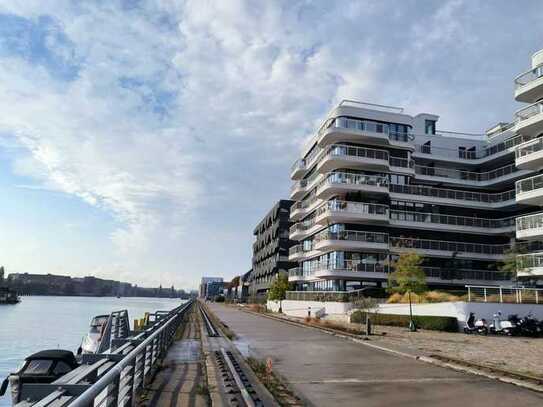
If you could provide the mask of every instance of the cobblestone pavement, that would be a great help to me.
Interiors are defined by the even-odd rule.
[[[433,354],[444,355],[485,365],[524,373],[537,376],[543,376],[543,338],[531,338],[469,335],[461,333],[452,333],[423,330],[413,333],[404,328],[381,326],[375,326],[376,333],[386,332],[386,336],[371,336],[371,343],[377,344],[413,353],[429,355]]]

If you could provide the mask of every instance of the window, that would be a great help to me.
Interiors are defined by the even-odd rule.
[[[71,371],[72,370],[70,366],[66,363],[62,361],[59,361],[53,370],[53,374],[56,375],[63,375]]]
[[[436,133],[436,125],[435,127],[436,122],[433,120],[425,120],[425,134],[432,134],[432,135]]]
[[[48,360],[43,360],[37,359],[39,360],[33,360],[29,363],[24,372],[26,374],[47,374],[53,362],[54,361]]]

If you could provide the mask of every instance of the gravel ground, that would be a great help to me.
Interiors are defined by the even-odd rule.
[[[387,332],[385,336],[371,336],[371,343],[411,353],[429,355],[436,354],[469,361],[480,364],[528,374],[541,377],[543,373],[543,338],[530,338],[491,336],[468,335],[461,333],[452,333],[422,330],[413,333],[404,328],[384,326],[375,326],[375,333]]]

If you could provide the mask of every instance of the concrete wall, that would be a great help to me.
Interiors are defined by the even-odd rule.
[[[463,328],[470,312],[474,312],[477,319],[484,318],[490,321],[495,313],[501,311],[504,318],[511,314],[517,314],[521,317],[526,315],[531,312],[537,319],[543,319],[543,305],[526,304],[487,303],[471,302],[445,302],[441,303],[421,304],[413,304],[413,315],[440,316],[449,316],[457,318],[461,329]],[[304,301],[284,300],[282,303],[282,310],[284,314],[297,317],[304,317],[308,315],[309,307],[311,310],[311,317],[316,315],[332,319],[346,319],[352,310],[352,304],[348,303],[334,302]],[[409,304],[380,304],[375,311],[384,314],[409,315]],[[267,308],[277,313],[279,309],[279,302],[275,301],[267,301]]]
[[[282,302],[282,309],[283,313],[290,316],[303,317],[308,316],[308,310],[311,309],[311,317],[316,315],[329,317],[340,316],[345,317],[352,307],[350,303],[334,302],[306,301],[284,300]],[[267,308],[275,312],[279,310],[279,301],[267,301]]]

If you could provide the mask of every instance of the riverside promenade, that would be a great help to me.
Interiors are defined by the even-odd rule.
[[[307,405],[320,406],[381,406],[386,405],[419,406],[448,406],[463,407],[471,405],[494,407],[507,406],[540,406],[543,402],[543,394],[520,388],[513,385],[432,365],[419,361],[378,350],[315,330],[292,325],[218,304],[210,304],[210,309],[236,334],[240,349],[248,348],[250,355],[262,359],[270,357],[273,361],[273,369],[286,379],[297,394],[305,400]]]

